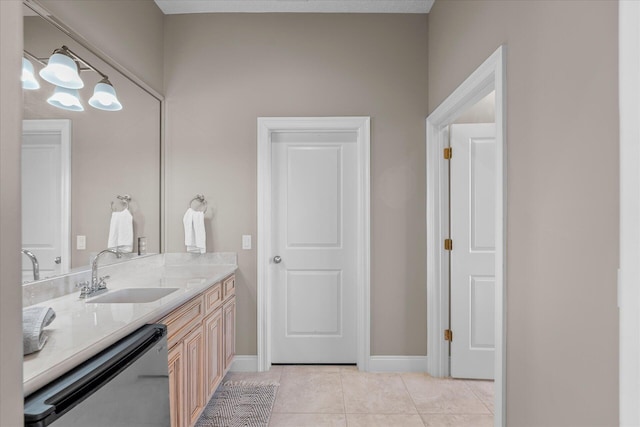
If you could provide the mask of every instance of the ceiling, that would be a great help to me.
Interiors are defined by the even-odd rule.
[[[272,13],[276,12],[285,13],[408,13],[425,14],[429,12],[435,0],[154,0],[164,14],[215,13]]]

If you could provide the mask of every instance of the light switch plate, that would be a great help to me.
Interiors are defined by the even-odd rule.
[[[86,248],[86,236],[84,235],[77,235],[76,249],[79,250],[85,250]]]
[[[243,235],[242,238],[242,249],[245,250],[250,250],[252,247],[252,236],[250,235]]]

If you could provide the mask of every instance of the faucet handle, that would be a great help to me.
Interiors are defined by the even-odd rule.
[[[109,277],[111,276],[107,275],[105,276],[99,277],[97,284],[97,289],[95,290],[100,290],[107,289],[107,285],[106,280],[111,278]]]
[[[90,282],[88,280],[86,281],[79,282],[75,284],[75,288],[84,288],[88,287],[88,286]]]
[[[81,288],[79,298],[81,299],[85,299],[91,292],[90,285],[90,281],[82,281],[84,282],[79,282],[75,284],[75,288]]]

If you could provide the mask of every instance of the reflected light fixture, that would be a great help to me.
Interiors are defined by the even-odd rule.
[[[79,98],[78,89],[70,89],[58,86],[56,87],[52,96],[47,99],[47,101],[49,104],[59,108],[71,111],[84,111],[84,108],[81,103]]]
[[[107,76],[67,47],[63,46],[54,50],[50,58],[39,58],[24,50],[24,55],[36,61],[45,67],[38,73],[44,80],[56,86],[54,93],[47,101],[52,106],[71,111],[85,111],[80,100],[78,90],[84,87],[84,83],[80,76],[81,71],[93,71],[101,76],[101,80],[95,86],[93,95],[88,104],[97,109],[108,111],[121,111],[123,107],[118,99],[114,88]],[[23,57],[23,70],[22,75],[23,89],[38,89],[40,85],[34,76],[33,64],[27,59]]]
[[[93,96],[88,101],[91,106],[98,109],[109,111],[117,111],[122,109],[122,105],[117,98],[115,90],[110,82],[107,78],[103,78],[95,87]]]
[[[69,89],[79,89],[84,87],[84,83],[80,77],[79,72],[80,68],[65,45],[62,48],[56,49],[49,59],[47,64],[39,73],[43,79],[57,86]]]
[[[23,89],[32,90],[39,89],[41,84],[36,80],[35,75],[33,64],[27,59],[23,57],[22,60],[22,72],[21,77],[22,85]]]

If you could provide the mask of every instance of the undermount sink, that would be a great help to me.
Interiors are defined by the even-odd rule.
[[[107,292],[107,293],[87,301],[87,303],[147,303],[155,301],[179,289],[180,288],[127,288]]]

